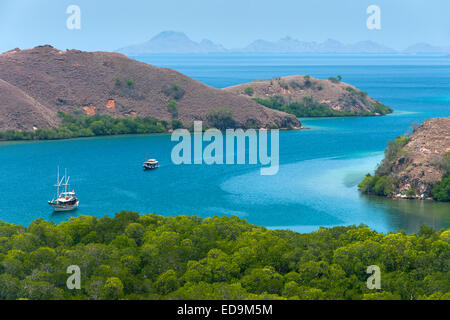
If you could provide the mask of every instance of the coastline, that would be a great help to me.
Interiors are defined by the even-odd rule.
[[[53,141],[74,140],[79,139],[102,138],[108,137],[141,136],[151,136],[168,135],[172,134],[173,130],[174,129],[170,129],[165,132],[157,133],[146,133],[124,134],[110,134],[90,136],[82,136],[66,138],[41,139],[0,139],[0,143],[9,142],[34,142]],[[281,131],[292,131],[307,130],[312,129],[307,127],[302,126],[300,127],[295,127],[285,128],[287,127],[279,128],[275,128]],[[239,129],[246,130],[255,128],[244,128],[238,127],[236,128],[229,128],[234,130]],[[258,130],[272,130],[269,128],[261,128]],[[217,128],[205,128],[203,131],[210,129],[215,129]],[[224,132],[228,129],[223,130],[217,129]],[[0,136],[2,133],[4,134],[5,132],[0,132]],[[181,128],[185,129],[189,130],[188,128]],[[190,130],[191,134],[194,132]]]
[[[125,134],[119,134],[88,136],[82,136],[66,138],[40,139],[0,139],[0,143],[3,142],[11,142],[18,141],[27,142],[50,141],[66,140],[83,139],[93,138],[110,137],[133,136],[147,136],[170,135],[173,131],[173,129],[170,129],[165,132],[161,133],[147,133]],[[316,120],[322,120],[343,119],[348,118],[353,119],[357,118],[380,117],[396,115],[400,115],[404,113],[394,111],[393,113],[378,115],[351,115],[335,116],[313,117],[298,117],[298,120],[302,123],[303,120],[309,121]],[[281,131],[292,131],[307,130],[311,130],[312,128],[303,125],[300,127],[289,127],[275,128]],[[239,129],[246,130],[255,128],[247,128],[237,127],[229,129]],[[260,130],[271,130],[268,128],[260,128]],[[0,134],[4,134],[8,131],[2,131]],[[222,132],[226,131],[218,129]],[[183,128],[188,130],[190,128]],[[21,130],[16,132],[22,132]],[[210,129],[207,128],[203,130]]]

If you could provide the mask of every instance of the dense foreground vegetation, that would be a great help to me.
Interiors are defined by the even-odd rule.
[[[62,112],[58,112],[58,116],[61,121],[60,126],[56,128],[46,129],[41,129],[31,132],[17,131],[11,130],[4,132],[0,132],[0,140],[45,140],[64,139],[80,137],[87,137],[113,135],[126,134],[139,134],[162,133],[167,132],[170,127],[180,127],[179,120],[173,120],[171,124],[165,121],[160,121],[152,118],[130,117],[116,118],[106,115],[85,116],[68,114]]]
[[[79,217],[58,225],[38,219],[28,227],[0,223],[0,299],[259,299],[450,299],[450,230],[436,232],[424,226],[417,235],[407,235],[403,232],[385,235],[372,231],[366,227],[337,227],[308,234],[300,234],[289,231],[275,231],[252,225],[235,217],[207,218],[181,216],[165,218],[154,215],[141,216],[131,212],[122,212],[113,218]],[[76,265],[81,268],[81,290],[70,290],[66,288],[67,266]],[[368,275],[366,271],[369,265],[378,265],[381,269],[381,290],[369,290],[366,286]]]
[[[296,102],[292,103],[287,103],[281,95],[269,98],[254,98],[253,100],[260,104],[270,108],[292,114],[298,117],[334,117],[357,116],[372,116],[377,113],[383,115],[394,112],[391,108],[381,104],[373,104],[373,112],[364,111],[360,112],[340,110],[332,110],[329,106],[315,102],[312,97],[304,97],[303,103]]]

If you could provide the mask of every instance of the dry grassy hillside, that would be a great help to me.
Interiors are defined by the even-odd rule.
[[[34,129],[32,128],[49,128],[57,125],[57,122],[52,111],[42,105],[34,99],[18,88],[0,79],[0,130],[20,130],[29,131]]]
[[[161,120],[171,120],[175,118],[182,121],[185,126],[190,126],[194,120],[203,120],[207,122],[209,111],[224,107],[229,108],[237,125],[241,127],[300,127],[300,123],[294,116],[264,107],[248,99],[203,84],[171,69],[160,68],[130,59],[120,53],[96,52],[84,52],[76,50],[61,51],[49,46],[42,46],[27,50],[12,50],[0,55],[0,77],[3,81],[0,93],[1,107],[0,131],[8,129],[30,129],[30,127],[43,127],[54,126],[57,122],[56,112],[61,111],[70,113],[77,109],[88,115],[107,114],[116,117],[132,116],[151,117]],[[177,114],[170,112],[168,105],[174,99],[177,104]],[[4,82],[17,89],[9,87]]]

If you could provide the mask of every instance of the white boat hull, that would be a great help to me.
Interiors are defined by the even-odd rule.
[[[160,166],[158,165],[145,165],[143,166],[144,170],[151,170],[156,169]]]
[[[71,205],[54,204],[50,204],[53,208],[55,212],[59,212],[70,211],[77,209],[79,205],[79,201],[78,200],[75,204]]]

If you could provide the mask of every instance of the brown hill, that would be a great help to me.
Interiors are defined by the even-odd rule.
[[[355,115],[380,115],[384,113],[388,113],[393,111],[371,98],[365,93],[355,87],[331,77],[332,81],[319,79],[307,76],[288,76],[266,80],[259,80],[222,89],[223,90],[248,99],[261,98],[271,98],[280,97],[286,106],[292,103],[304,103],[305,98],[310,98],[313,104],[325,106],[335,111],[342,112],[351,112]],[[387,112],[380,110],[384,108]]]
[[[55,119],[54,112],[45,107],[18,88],[0,79],[0,130],[16,130],[31,131],[35,128],[49,128],[58,124]]]
[[[0,79],[4,80],[1,85],[0,100],[4,100],[0,125],[0,131],[11,129],[23,130],[32,127],[43,127],[54,126],[58,121],[56,111],[72,112],[76,109],[83,111],[88,115],[99,114],[107,114],[115,117],[132,116],[152,117],[161,120],[179,119],[188,127],[195,120],[203,120],[207,122],[209,112],[224,106],[229,108],[238,126],[243,127],[253,126],[260,127],[301,127],[300,122],[294,116],[266,108],[244,97],[239,97],[227,92],[207,86],[180,73],[170,69],[156,67],[130,59],[120,53],[96,52],[83,52],[76,50],[61,51],[49,46],[41,46],[28,50],[15,49],[0,55]],[[174,116],[167,106],[172,99],[177,101],[178,115]]]
[[[397,182],[394,192],[394,197],[404,197],[407,190],[415,190],[415,198],[427,198],[431,196],[431,189],[436,183],[440,182],[443,175],[448,168],[449,155],[450,149],[450,118],[435,118],[426,121],[411,135],[410,140],[405,146],[399,156],[396,157],[391,167],[391,173]]]

